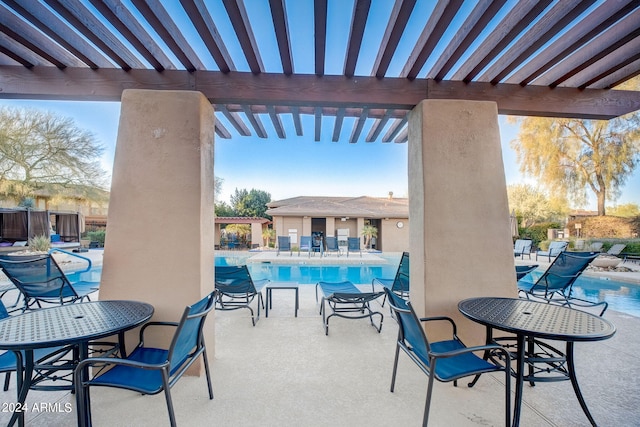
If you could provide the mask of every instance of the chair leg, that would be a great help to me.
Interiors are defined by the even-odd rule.
[[[9,371],[5,373],[5,378],[3,391],[8,391],[10,380],[10,378],[11,372]]]
[[[169,377],[168,370],[163,368],[162,373],[163,381],[163,385],[165,396],[167,407],[169,415],[171,427],[177,427],[174,410],[172,402],[171,393],[170,395]]]
[[[434,377],[433,373],[435,368],[435,359],[431,359],[431,366],[429,374],[427,394],[426,399],[424,412],[423,419],[423,426],[427,426],[428,424],[429,415],[432,393]]]
[[[213,391],[211,383],[210,372],[207,355],[206,348],[203,351],[203,360],[204,364],[207,383],[208,388],[209,396],[211,400],[214,398]]]
[[[396,378],[398,361],[399,357],[400,347],[399,345],[396,345],[396,349],[395,353],[394,364],[393,368],[391,386],[389,391],[394,392],[395,382]]]

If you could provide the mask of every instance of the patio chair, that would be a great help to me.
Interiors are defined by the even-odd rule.
[[[538,264],[533,264],[531,265],[517,265],[515,266],[516,276],[517,281],[518,281],[525,277],[525,276],[533,271],[538,268]]]
[[[603,242],[594,242],[590,244],[588,250],[590,250],[592,252],[599,252],[601,251],[603,246]]]
[[[333,236],[327,236],[325,239],[326,247],[326,251],[327,255],[332,252],[336,253],[338,257],[342,254],[339,247],[337,238]]]
[[[325,331],[325,335],[328,335],[329,321],[331,317],[336,316],[348,319],[358,319],[369,318],[372,326],[379,332],[381,331],[384,314],[371,310],[370,303],[384,294],[384,292],[363,292],[359,289],[350,281],[336,282],[321,282],[316,283],[316,301],[318,301],[318,288],[322,291],[323,296],[320,306],[320,313],[323,317],[323,323]],[[378,326],[374,324],[373,315],[380,315],[380,320]],[[332,313],[327,316],[327,309],[331,309]]]
[[[360,245],[360,239],[357,237],[348,237],[347,242],[347,256],[348,258],[350,252],[359,252],[360,256],[361,257],[362,257],[362,253]]]
[[[468,347],[457,337],[457,326],[451,318],[443,316],[423,318],[418,318],[410,302],[403,299],[388,288],[384,288],[393,314],[399,326],[390,391],[394,392],[400,350],[404,351],[409,357],[428,377],[428,382],[425,406],[422,425],[427,427],[434,379],[443,382],[452,382],[457,387],[457,380],[464,377],[480,375],[484,373],[501,371],[505,373],[505,425],[509,427],[511,416],[510,396],[511,382],[510,355],[508,351],[496,344]],[[421,322],[437,322],[445,321],[451,324],[453,337],[449,340],[434,342],[429,341]],[[479,352],[496,356],[486,360],[474,353]],[[496,359],[505,365],[491,362]]]
[[[622,253],[626,246],[626,244],[614,244],[606,253],[607,255],[618,256]]]
[[[90,300],[89,295],[99,290],[99,282],[90,282],[82,281],[71,283],[65,274],[51,255],[22,256],[26,259],[16,259],[21,257],[14,257],[0,256],[0,268],[21,293],[24,299],[23,312],[36,306],[41,309],[42,303],[55,304],[73,303],[77,301]]]
[[[260,315],[260,308],[264,308],[264,302],[261,290],[270,281],[267,279],[253,280],[246,265],[240,266],[215,266],[215,287],[217,291],[216,304],[217,309],[225,311],[234,310],[245,308],[251,312],[251,319],[254,327]],[[257,315],[254,319],[254,312],[250,305],[257,296]]]
[[[559,241],[551,242],[547,251],[536,251],[536,262],[539,256],[548,257],[548,262],[552,262],[550,260],[566,250],[569,242]]]
[[[186,307],[179,322],[148,322],[141,328],[139,344],[127,358],[89,358],[80,362],[74,372],[75,391],[78,401],[88,400],[87,410],[89,414],[84,414],[84,408],[78,408],[82,419],[91,420],[89,394],[88,388],[92,386],[112,387],[131,390],[146,395],[157,394],[164,391],[171,426],[177,426],[170,392],[171,388],[197,359],[202,356],[210,400],[213,395],[203,329],[207,314],[213,309],[216,291],[190,306]],[[175,327],[175,331],[169,349],[144,347],[144,334],[148,327],[152,327]],[[88,367],[110,367],[110,369],[92,379],[85,379],[85,373]]]
[[[516,257],[520,256],[522,260],[526,254],[531,260],[532,240],[528,239],[517,239],[514,244],[514,256]]]
[[[298,256],[300,256],[300,252],[307,252],[309,257],[311,256],[312,248],[312,237],[310,236],[301,236],[300,238],[300,242],[298,250]]]
[[[291,245],[290,238],[289,236],[277,236],[278,247],[277,248],[277,256],[281,253],[279,252],[284,252],[289,251],[291,256],[292,254],[292,249]]]
[[[585,252],[562,252],[555,258],[553,262],[536,281],[525,280],[521,280],[517,283],[519,294],[529,298],[540,298],[551,303],[556,303],[565,306],[591,307],[602,306],[600,317],[604,314],[608,306],[607,301],[594,302],[585,300],[572,296],[572,287],[575,282],[592,260],[599,256],[599,253]]]
[[[372,281],[372,291],[375,291],[376,285],[382,286],[385,289],[389,289],[404,299],[408,299],[409,297],[410,286],[409,275],[410,270],[409,263],[409,252],[403,252],[394,279],[380,278],[374,278]],[[382,306],[384,306],[386,299],[386,293],[383,299]]]

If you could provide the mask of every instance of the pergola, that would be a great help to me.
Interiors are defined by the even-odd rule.
[[[637,0],[441,1],[398,0],[383,2],[360,0],[333,2],[326,0],[291,1],[193,0],[152,1],[138,0],[1,0],[0,5],[0,98],[120,101],[123,89],[190,90],[202,92],[214,105],[217,118],[214,130],[219,138],[231,138],[235,135],[268,137],[263,121],[270,120],[278,138],[286,138],[283,116],[290,115],[298,135],[302,135],[301,114],[315,117],[315,140],[319,140],[323,117],[334,117],[333,141],[338,141],[346,118],[354,118],[348,142],[357,143],[367,120],[374,121],[364,141],[405,142],[407,138],[406,113],[423,99],[495,100],[501,114],[609,119],[640,109],[640,93],[611,89],[640,73],[640,4]],[[336,33],[348,34],[343,49],[334,49]],[[328,64],[343,62],[342,71]]]
[[[213,202],[213,139],[253,135],[268,138],[264,120],[270,120],[277,138],[286,138],[284,120],[291,120],[296,133],[302,135],[302,114],[315,117],[314,138],[320,140],[323,119],[334,121],[333,141],[341,140],[342,128],[351,122],[349,141],[408,142],[411,273],[411,300],[419,315],[432,312],[459,318],[456,302],[466,296],[494,295],[515,296],[513,258],[497,114],[609,119],[640,109],[640,92],[612,89],[640,73],[640,0],[505,0],[483,1],[443,0],[350,1],[136,0],[0,0],[0,98],[122,101],[100,298],[142,299],[154,303],[157,319],[175,320],[183,308],[212,287],[213,225],[209,215]],[[462,269],[457,258],[463,245],[465,253],[486,255],[467,259]],[[476,326],[471,342],[484,335]],[[368,121],[368,135],[361,135]]]

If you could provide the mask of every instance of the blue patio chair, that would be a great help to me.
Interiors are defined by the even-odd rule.
[[[518,289],[519,293],[527,298],[540,298],[552,303],[556,303],[566,306],[591,307],[602,306],[601,317],[608,307],[607,301],[595,302],[588,301],[572,296],[572,286],[591,261],[596,258],[599,254],[590,252],[561,252],[537,280],[532,281],[530,276],[518,281]]]
[[[410,271],[409,260],[409,253],[403,251],[395,277],[393,279],[381,278],[374,278],[372,281],[372,291],[375,291],[376,285],[382,286],[385,289],[389,289],[404,299],[408,299],[409,297],[410,286],[409,275]],[[386,300],[386,293],[382,303],[383,307]]]
[[[322,291],[323,296],[320,306],[320,313],[323,317],[323,323],[325,331],[325,335],[328,335],[329,319],[334,316],[350,319],[358,319],[369,318],[372,326],[379,332],[381,331],[384,314],[372,310],[370,306],[371,302],[383,295],[383,292],[363,292],[359,289],[350,281],[336,282],[321,282],[316,283],[316,303],[318,300],[318,288]],[[375,325],[373,318],[376,315],[380,316],[379,326]],[[328,309],[331,309],[332,313],[327,315]]]
[[[362,253],[360,245],[360,238],[356,237],[348,237],[347,240],[347,256],[348,258],[350,252],[359,252],[360,256],[361,257],[362,257]]]
[[[197,359],[202,356],[210,399],[214,399],[203,331],[204,323],[208,314],[213,308],[216,291],[190,306],[186,307],[179,322],[148,322],[141,328],[139,344],[127,358],[89,358],[80,362],[74,372],[75,391],[78,401],[87,401],[87,414],[83,413],[86,408],[80,407],[80,419],[91,419],[91,414],[88,387],[99,386],[126,389],[148,395],[157,394],[164,391],[171,426],[177,426],[170,392],[171,388]],[[144,332],[151,326],[174,327],[175,331],[169,349],[153,348],[144,346]],[[90,367],[105,367],[110,369],[92,379],[86,379],[86,370]]]
[[[264,303],[262,293],[262,288],[270,281],[267,279],[253,280],[246,265],[240,266],[215,266],[215,287],[217,291],[216,304],[216,308],[223,311],[234,310],[245,308],[251,312],[251,319],[254,327],[260,315],[260,307],[264,308]],[[254,319],[254,312],[250,305],[257,296],[257,315]]]
[[[532,240],[528,239],[517,239],[514,244],[514,256],[516,257],[520,256],[522,260],[525,254],[531,259]]]
[[[54,380],[58,383],[54,389],[57,390],[64,388],[58,384],[59,382],[65,382],[67,390],[71,381],[71,376],[73,372],[73,361],[64,357],[73,349],[70,347],[51,347],[53,348],[34,349],[34,369],[35,377],[44,380],[40,373],[45,372],[49,374],[48,379]],[[11,351],[6,351],[0,355],[0,373],[5,373],[5,378],[3,390],[7,391],[9,387],[11,373],[17,370],[17,364],[20,363],[24,365],[24,353],[17,357],[15,352]],[[4,304],[0,300],[0,320],[9,317],[9,315]],[[35,389],[45,389],[36,385]],[[61,372],[68,371],[67,375]],[[35,384],[40,383],[37,379]],[[47,389],[51,390],[52,386]]]
[[[310,236],[301,236],[300,238],[300,242],[298,250],[298,256],[300,256],[300,252],[307,252],[309,257],[311,256],[312,248],[312,237]]]
[[[333,236],[327,236],[325,239],[326,246],[326,250],[324,251],[328,254],[327,255],[332,252],[336,253],[338,257],[342,254],[339,247],[337,238]]]
[[[289,236],[277,236],[277,256],[281,253],[279,252],[284,252],[289,251],[291,256],[292,254],[292,249],[291,245],[290,238]]]
[[[418,318],[410,302],[403,299],[386,287],[385,289],[392,312],[399,326],[390,391],[394,392],[397,369],[400,350],[404,351],[408,356],[428,377],[428,381],[426,399],[422,425],[427,426],[432,395],[434,379],[442,382],[453,382],[457,387],[457,380],[464,377],[475,376],[491,372],[505,372],[505,425],[509,427],[511,417],[510,394],[511,382],[510,355],[508,351],[496,344],[468,347],[458,338],[456,325],[451,318],[442,316],[423,318]],[[452,330],[452,338],[446,341],[430,342],[420,322],[433,322],[441,321],[450,323]],[[487,360],[477,356],[476,352],[493,355]],[[492,363],[495,359],[505,364]]]
[[[566,250],[568,246],[568,242],[560,241],[551,242],[547,251],[536,251],[536,259],[537,261],[539,256],[546,257],[548,258],[548,262],[552,262],[550,260]]]
[[[99,290],[99,282],[90,282],[82,281],[71,283],[65,274],[51,255],[44,255],[24,256],[24,259],[16,259],[17,257],[0,256],[0,268],[21,293],[24,300],[23,311],[36,307],[41,309],[42,303],[55,304],[73,303],[77,301],[90,300],[89,295]]]
[[[538,264],[533,264],[531,265],[517,265],[515,266],[516,276],[517,281],[518,281],[525,277],[525,276],[533,271],[538,268]]]

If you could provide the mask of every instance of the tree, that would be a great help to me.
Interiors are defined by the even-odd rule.
[[[509,206],[509,210],[515,210],[517,216],[520,222],[520,227],[525,228],[537,223],[558,221],[565,217],[568,210],[566,202],[563,198],[549,198],[543,191],[539,190],[528,184],[516,184],[507,186],[507,191]]]
[[[640,208],[637,204],[631,203],[619,205],[613,208],[608,209],[609,214],[613,216],[631,218],[635,217],[640,216]]]
[[[0,191],[7,196],[20,200],[34,195],[36,191],[53,186],[74,187],[76,191],[87,192],[78,196],[90,197],[91,188],[101,188],[106,185],[105,178],[106,174],[99,164],[99,159],[104,149],[90,132],[80,129],[71,118],[66,118],[53,113],[35,109],[1,108],[0,113]]]
[[[365,247],[370,248],[372,238],[376,238],[378,234],[378,230],[377,227],[370,225],[365,225],[362,230],[361,233],[365,238]]]
[[[521,171],[534,176],[553,193],[567,195],[576,203],[580,205],[584,204],[589,190],[595,194],[597,200],[598,214],[605,215],[605,200],[614,200],[619,196],[621,187],[632,172],[640,159],[640,114],[635,113],[607,121],[603,120],[586,120],[532,117],[520,119],[520,131],[517,139],[511,143],[517,155]]]
[[[267,208],[266,205],[271,201],[271,197],[270,193],[260,190],[252,189],[248,191],[245,189],[239,190],[236,188],[235,192],[231,197],[231,205],[237,216],[256,217],[262,217],[271,218],[266,213]]]
[[[215,206],[215,215],[218,217],[232,217],[237,216],[233,208],[223,201],[224,202],[216,203]]]

